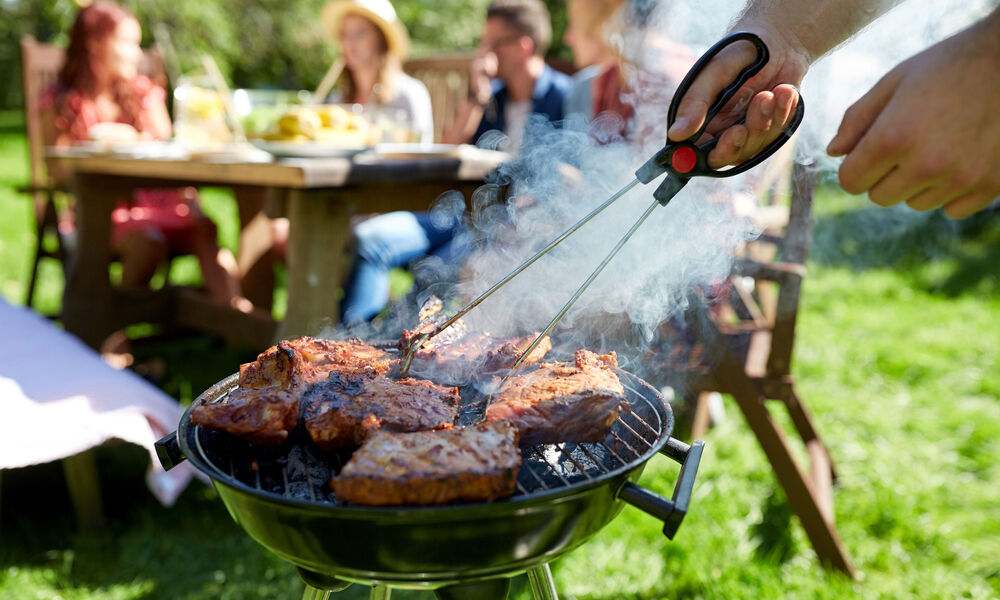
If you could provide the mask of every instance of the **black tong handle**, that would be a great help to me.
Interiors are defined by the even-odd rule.
[[[737,32],[727,36],[718,42],[702,55],[681,81],[673,97],[669,108],[667,121],[668,129],[674,123],[681,100],[687,93],[690,87],[704,69],[709,61],[727,47],[741,41],[747,41],[754,45],[757,52],[756,58],[749,66],[745,67],[729,85],[721,91],[709,109],[705,120],[699,130],[687,139],[692,143],[696,142],[704,132],[708,124],[748,80],[759,72],[769,60],[769,50],[761,38],[751,32]]]
[[[761,38],[751,32],[736,32],[725,37],[710,48],[695,64],[683,79],[670,104],[667,123],[668,129],[674,123],[680,103],[695,80],[711,59],[728,46],[743,41],[752,43],[757,52],[755,60],[741,71],[733,81],[719,93],[709,109],[704,122],[695,134],[681,142],[669,142],[635,173],[641,183],[648,183],[666,171],[677,180],[664,182],[653,195],[664,205],[695,175],[718,178],[734,176],[755,167],[772,155],[790,139],[801,123],[804,115],[804,101],[800,96],[792,120],[779,136],[761,151],[743,163],[719,170],[711,168],[708,164],[708,154],[717,145],[717,138],[700,145],[695,144],[712,120],[733,97],[744,84],[764,67],[769,59],[769,51]],[[744,117],[737,124],[745,123]]]

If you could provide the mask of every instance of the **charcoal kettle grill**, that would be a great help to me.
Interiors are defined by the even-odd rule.
[[[492,502],[432,506],[367,507],[338,501],[328,483],[346,460],[347,455],[317,451],[300,429],[282,446],[271,448],[254,445],[223,432],[209,430],[190,422],[190,409],[202,403],[225,402],[238,383],[234,374],[205,391],[185,412],[176,431],[156,443],[160,462],[168,469],[185,459],[211,479],[230,515],[256,542],[295,565],[306,584],[304,600],[322,599],[355,583],[372,585],[371,598],[388,599],[393,588],[432,588],[441,600],[488,600],[506,598],[512,576],[526,571],[536,600],[555,600],[557,596],[547,563],[585,543],[629,504],[664,521],[663,534],[672,539],[686,514],[703,448],[701,440],[689,445],[671,437],[674,415],[660,393],[632,374],[618,371],[630,409],[622,413],[606,439],[597,443],[542,445],[522,449],[523,462],[513,496]],[[659,452],[682,464],[671,500],[636,484],[647,461]],[[472,423],[480,417],[485,399],[464,388],[460,424]]]

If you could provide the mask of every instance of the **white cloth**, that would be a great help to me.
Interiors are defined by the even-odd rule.
[[[59,329],[29,309],[10,305],[0,298],[0,460],[0,469],[17,468],[56,460],[71,456],[115,438],[143,446],[150,452],[152,462],[146,477],[148,488],[163,505],[170,506],[189,482],[194,470],[186,461],[166,473],[156,458],[153,442],[176,429],[183,411],[176,401],[132,372],[115,370],[104,362],[99,355],[70,334]]]

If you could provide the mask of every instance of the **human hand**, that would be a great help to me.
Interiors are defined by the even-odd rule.
[[[1000,102],[1000,80],[996,77],[1000,62],[1000,39],[996,15],[992,23],[985,21],[935,45],[898,65],[847,111],[836,135],[826,150],[832,156],[847,155],[839,170],[840,185],[850,193],[868,192],[870,199],[882,207],[904,202],[918,211],[942,207],[951,218],[963,218],[987,206],[1000,192],[1000,122],[996,112]]]
[[[492,94],[492,79],[497,76],[497,56],[491,52],[479,51],[473,59],[470,65],[469,92],[470,99],[481,105],[485,105],[489,100]]]
[[[810,62],[809,55],[795,39],[764,23],[743,22],[734,27],[733,31],[749,31],[761,37],[769,49],[770,61],[744,85],[708,126],[699,144],[718,137],[717,145],[709,154],[709,166],[715,168],[744,162],[761,151],[784,131],[794,116],[799,97],[795,86],[801,82]],[[668,132],[668,141],[681,141],[695,134],[704,123],[709,108],[722,90],[737,78],[738,74],[756,59],[756,49],[748,42],[740,42],[728,46],[706,65],[679,103],[676,117]],[[745,117],[745,124],[734,124]]]

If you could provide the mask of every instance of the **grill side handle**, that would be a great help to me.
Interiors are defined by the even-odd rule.
[[[177,437],[177,432],[175,431],[162,438],[154,443],[154,447],[159,461],[165,470],[169,470],[185,460],[186,456],[180,446]]]
[[[696,476],[705,443],[696,439],[690,446],[679,440],[670,438],[661,452],[682,465],[671,500],[666,498],[630,481],[626,481],[618,491],[618,497],[633,506],[665,522],[662,533],[672,540],[687,513]]]

